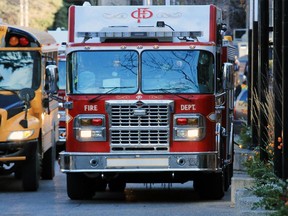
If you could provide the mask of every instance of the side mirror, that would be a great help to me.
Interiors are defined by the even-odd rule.
[[[29,88],[24,88],[23,90],[22,88],[18,94],[19,98],[27,103],[34,99],[35,95],[35,93],[33,89]]]
[[[58,82],[59,78],[57,66],[54,64],[50,64],[46,66],[45,77],[45,84],[44,89],[47,93],[56,94],[57,94],[59,88],[58,87]]]
[[[234,89],[233,72],[234,74],[233,64],[231,63],[224,63],[223,72],[223,88],[227,90],[231,90],[231,89],[233,90]]]
[[[232,110],[233,110],[234,104],[234,67],[232,63],[224,63],[223,72],[223,87],[227,92],[227,96],[229,99],[229,109]]]
[[[28,128],[27,114],[29,106],[30,106],[30,101],[34,99],[35,95],[35,93],[33,89],[29,88],[23,88],[25,89],[21,89],[18,94],[18,97],[26,103],[24,103],[25,105],[25,115],[24,119],[23,119],[18,123],[24,128]]]

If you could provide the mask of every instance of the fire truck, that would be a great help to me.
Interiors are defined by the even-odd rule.
[[[127,183],[184,183],[193,180],[193,187],[200,197],[211,199],[221,199],[229,186],[233,171],[233,65],[234,55],[229,46],[223,46],[223,34],[221,10],[212,5],[183,6],[70,6],[69,13],[68,42],[66,49],[67,71],[67,92],[65,106],[68,117],[67,124],[66,151],[60,152],[60,167],[67,177],[67,193],[70,199],[90,199],[99,191],[104,191],[108,187],[110,191],[124,191]]]
[[[34,191],[38,189],[39,185],[39,179],[53,179],[55,172],[55,144],[58,139],[58,102],[52,98],[57,92],[58,73],[57,70],[57,47],[56,42],[53,37],[46,32],[28,28],[0,23],[0,175],[6,175],[14,173],[16,178],[22,180],[22,186],[25,191]]]

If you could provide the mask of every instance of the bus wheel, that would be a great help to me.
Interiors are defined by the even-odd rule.
[[[214,200],[223,198],[224,194],[224,182],[222,173],[212,173],[208,174],[202,174],[204,175],[194,181],[194,188],[198,193],[199,197],[203,199],[212,199]]]
[[[27,152],[26,157],[26,161],[24,161],[22,168],[22,186],[25,191],[35,191],[37,190],[39,186],[40,172],[40,159],[38,148],[38,142],[35,142],[31,147],[29,152]]]
[[[108,186],[110,190],[110,191],[115,192],[123,192],[125,190],[126,186],[126,182],[120,179],[116,179],[118,178],[111,180],[108,184]]]
[[[16,163],[15,166],[15,172],[14,173],[15,179],[21,180],[22,178],[22,168],[23,170],[22,165],[21,163]]]
[[[55,148],[56,147],[52,146],[45,152],[42,161],[42,171],[41,175],[42,179],[51,180],[52,180],[55,175],[55,155],[56,153]]]
[[[94,182],[95,179],[87,177],[84,173],[67,173],[67,179],[66,177],[67,183],[67,193],[69,198],[73,200],[79,200],[92,199],[95,193]]]

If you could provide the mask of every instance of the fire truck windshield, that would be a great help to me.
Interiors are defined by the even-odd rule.
[[[8,52],[0,51],[0,87],[4,88],[8,90],[19,90],[23,88],[31,88],[37,84],[33,82],[33,71],[37,71],[37,62],[40,62],[40,54],[36,62],[37,57],[36,53],[27,51],[19,52],[14,51]]]
[[[214,81],[213,77],[214,69],[214,61],[213,54],[207,51],[191,50],[145,50],[140,54],[136,51],[127,50],[123,51],[109,50],[111,51],[81,51],[73,52],[67,56],[68,62],[68,71],[70,71],[70,92],[77,94],[118,94],[137,93],[139,86],[142,92],[147,94],[156,93],[212,93],[214,88]],[[169,89],[169,92],[164,92],[163,89]]]
[[[163,88],[169,90],[169,93],[212,93],[213,91],[213,54],[206,51],[188,50],[147,50],[142,53],[142,91],[145,93],[158,93],[163,92]]]
[[[79,94],[86,93],[98,94],[117,93],[135,93],[138,88],[137,84],[138,70],[138,53],[135,51],[130,51],[127,50],[123,51],[87,51],[75,52],[71,54],[70,62],[68,60],[68,71],[70,67],[72,70],[73,88],[73,93]]]

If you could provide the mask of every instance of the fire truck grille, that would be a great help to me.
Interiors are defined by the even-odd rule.
[[[109,101],[107,103],[107,107],[109,115],[110,141],[111,151],[169,151],[169,138],[170,134],[169,132],[170,118],[173,106],[172,105],[172,101],[142,101],[139,103],[135,103],[138,101],[125,101],[121,102]]]

